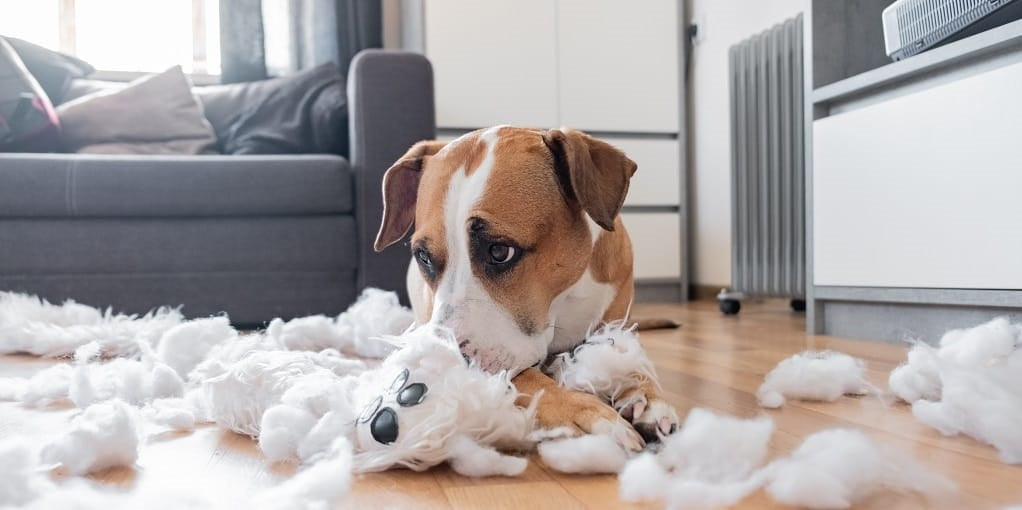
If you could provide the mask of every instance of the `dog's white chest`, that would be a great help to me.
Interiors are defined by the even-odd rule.
[[[590,330],[599,325],[604,314],[616,295],[616,290],[612,284],[596,282],[588,270],[578,281],[555,298],[550,307],[550,318],[555,330],[554,337],[549,349],[549,353],[559,353],[570,349],[582,341]]]

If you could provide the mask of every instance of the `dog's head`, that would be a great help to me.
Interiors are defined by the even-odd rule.
[[[383,181],[384,213],[375,248],[379,251],[399,241],[415,226],[410,242],[411,254],[428,287],[427,310],[419,310],[419,320],[452,329],[462,351],[489,371],[505,370],[519,371],[544,359],[554,332],[550,310],[553,300],[585,274],[595,242],[601,230],[613,231],[636,165],[617,148],[578,131],[496,127],[467,134],[447,144],[435,141],[419,142],[388,170]]]

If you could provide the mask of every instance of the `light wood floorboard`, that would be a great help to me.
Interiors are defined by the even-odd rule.
[[[992,448],[966,437],[945,437],[916,421],[905,404],[891,403],[876,397],[844,398],[834,403],[791,403],[779,410],[759,409],[754,394],[764,375],[782,359],[807,348],[839,350],[868,360],[870,381],[884,388],[888,372],[905,358],[905,346],[805,335],[804,316],[789,311],[785,302],[745,303],[738,317],[722,317],[713,302],[695,302],[684,305],[646,305],[638,308],[639,316],[673,318],[684,324],[680,330],[643,332],[642,338],[670,400],[683,416],[691,407],[704,407],[745,418],[765,413],[773,417],[778,427],[770,446],[772,457],[790,452],[807,435],[828,427],[858,427],[880,443],[905,450],[936,471],[951,477],[960,487],[958,498],[937,502],[941,508],[994,508],[1022,501],[1022,467],[1002,464]],[[467,479],[441,467],[422,473],[399,471],[359,476],[350,495],[338,503],[338,508],[429,508],[448,509],[491,508],[567,509],[576,508],[645,508],[620,502],[617,496],[617,482],[614,476],[571,476],[554,473],[536,460],[521,478]],[[244,495],[294,474],[295,466],[266,464],[252,439],[206,426],[190,434],[165,434],[151,439],[135,469],[117,468],[92,477],[115,490],[133,491],[143,487],[162,486],[215,492],[225,498]],[[54,436],[75,411],[67,408],[30,410],[13,403],[0,403],[0,438],[17,434],[40,440]],[[23,356],[0,356],[0,376],[27,376],[52,363]],[[936,505],[911,495],[885,494],[870,499],[862,508],[924,508]],[[760,490],[742,503],[741,508],[780,508]]]

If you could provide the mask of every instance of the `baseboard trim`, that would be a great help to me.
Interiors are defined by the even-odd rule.
[[[721,290],[727,287],[727,285],[709,284],[691,284],[689,290],[689,296],[691,300],[701,301],[712,300],[717,300],[717,296]]]
[[[644,303],[649,303],[664,302],[675,303],[683,301],[682,288],[681,283],[676,281],[670,282],[640,281],[635,283],[635,302]]]

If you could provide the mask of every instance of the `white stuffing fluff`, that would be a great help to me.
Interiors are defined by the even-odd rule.
[[[110,310],[102,311],[68,300],[62,305],[54,305],[36,297],[8,292],[0,292],[0,353],[27,353],[39,356],[51,357],[70,356],[80,347],[96,342],[95,352],[107,357],[132,356],[151,348],[163,332],[182,321],[183,317],[176,309],[160,308],[140,317],[135,315],[113,314]]]
[[[990,375],[982,372],[952,366],[941,370],[942,385],[942,396],[940,401],[917,400],[912,407],[913,416],[947,436],[962,433],[994,446],[999,452],[1001,460],[1006,463],[1017,464],[1022,463],[1022,372],[1016,372],[1019,382],[1013,387],[1005,386]]]
[[[234,340],[238,336],[238,332],[231,326],[228,317],[212,317],[190,321],[174,326],[163,333],[158,343],[155,356],[176,372],[182,380],[203,360],[214,346]]]
[[[619,473],[620,498],[624,500],[633,502],[640,501],[656,501],[664,498],[666,488],[672,484],[672,475],[661,464],[655,453],[645,452],[627,462]]]
[[[194,429],[197,421],[196,412],[193,405],[187,400],[183,398],[161,398],[154,401],[142,410],[142,416],[148,421],[160,427],[164,427],[173,431],[190,431]]]
[[[939,367],[935,350],[928,346],[919,344],[909,350],[907,356],[908,362],[896,367],[889,376],[888,382],[891,392],[904,401],[910,403],[921,399],[930,400],[939,400],[941,395],[941,384]]]
[[[865,362],[849,355],[832,351],[805,351],[782,361],[768,373],[756,394],[761,407],[776,408],[784,405],[786,397],[805,400],[824,401],[833,401],[844,395],[860,395],[868,393],[870,385],[865,379]]]
[[[28,387],[28,380],[24,378],[14,377],[5,377],[0,379],[0,401],[18,401],[22,400]]]
[[[913,459],[887,447],[880,449],[862,432],[849,429],[830,429],[810,435],[790,456],[774,462],[766,470],[769,481],[765,488],[773,498],[784,504],[808,508],[847,508],[880,491],[918,492],[932,498],[945,496],[955,489],[954,484],[945,478],[932,473]]]
[[[127,359],[114,359],[107,363],[85,364],[75,366],[69,389],[68,395],[77,407],[84,408],[94,403],[118,398],[132,405],[137,406],[159,398],[180,397],[184,391],[184,383],[174,370],[164,364],[144,362]]]
[[[336,500],[348,492],[352,481],[352,454],[350,441],[343,437],[339,437],[331,445],[326,457],[275,487],[261,491],[252,498],[255,508],[268,510],[300,508],[304,509],[319,508],[331,508]]]
[[[171,368],[163,364],[119,358],[103,363],[86,363],[74,365],[66,363],[57,364],[40,371],[28,379],[9,378],[9,383],[0,380],[0,388],[9,384],[10,390],[0,390],[0,400],[19,400],[27,406],[38,407],[69,400],[77,407],[84,408],[94,403],[117,398],[136,406],[158,398],[179,397],[184,393],[184,383]]]
[[[609,402],[614,403],[624,391],[632,389],[645,380],[657,381],[654,368],[641,345],[634,327],[625,328],[622,322],[615,322],[606,325],[588,335],[585,341],[571,351],[557,355],[543,369],[564,387],[589,392],[599,396]]]
[[[457,435],[450,440],[448,447],[450,457],[449,464],[455,472],[465,476],[474,477],[497,476],[518,476],[527,468],[528,459],[504,454],[493,448],[482,445],[471,438],[463,435]]]
[[[618,473],[628,460],[628,453],[619,446],[613,437],[605,435],[586,435],[578,437],[557,439],[542,442],[538,446],[538,453],[544,464],[559,472],[582,474],[605,473]]]
[[[80,475],[97,471],[116,466],[128,466],[134,464],[138,457],[139,431],[137,410],[118,400],[112,400],[90,406],[74,418],[68,431],[44,447],[40,455],[45,463],[60,463],[71,475]]]
[[[74,369],[70,364],[62,363],[41,370],[25,381],[20,390],[20,399],[25,406],[40,407],[64,401],[68,398],[69,390]],[[19,396],[15,393],[10,396]]]
[[[0,466],[0,507],[18,507],[32,500],[52,488],[52,484],[46,476],[42,475],[38,467],[37,456],[26,442],[20,438],[9,438],[0,441],[0,459],[4,459]]]
[[[712,508],[734,505],[762,484],[761,474],[757,469],[762,465],[774,427],[773,421],[767,417],[745,420],[717,415],[707,410],[698,408],[691,410],[680,431],[664,439],[663,447],[657,456],[643,454],[627,463],[620,476],[622,498],[628,501],[663,500],[669,508]]]
[[[337,317],[332,319],[324,316],[314,316],[295,319],[281,324],[278,329],[271,325],[269,329],[271,336],[276,336],[282,345],[291,350],[320,350],[330,348],[367,358],[382,359],[396,348],[393,344],[380,340],[384,337],[401,334],[413,324],[414,316],[410,310],[400,305],[396,294],[378,289],[369,288],[364,291],[357,301]]]
[[[920,343],[915,344],[909,352],[907,362],[894,370],[889,377],[890,390],[901,399],[911,403],[914,416],[946,435],[965,434],[992,445],[999,451],[1001,460],[1007,463],[1022,463],[1022,324],[1013,324],[1003,316],[973,328],[948,331],[941,339],[939,349]]]
[[[917,492],[933,499],[948,495],[955,490],[954,484],[942,476],[932,473],[910,457],[890,448],[879,448],[861,432],[848,429],[828,429],[809,436],[792,454],[761,468],[774,424],[768,417],[748,420],[717,416],[705,410],[693,409],[680,432],[665,439],[663,448],[659,454],[644,453],[629,461],[619,475],[621,498],[627,501],[663,501],[667,508],[714,508],[734,505],[753,491],[764,486],[771,497],[787,505],[816,509],[829,508],[847,508],[881,491]]]

